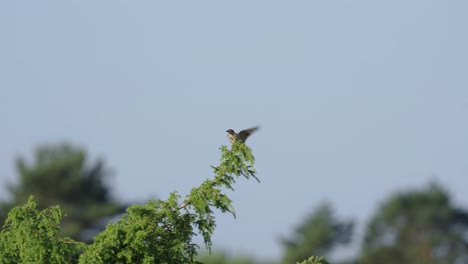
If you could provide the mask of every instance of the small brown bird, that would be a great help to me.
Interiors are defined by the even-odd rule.
[[[231,129],[228,129],[226,132],[228,133],[228,137],[229,141],[233,144],[237,141],[240,141],[244,143],[251,134],[257,130],[258,130],[259,127],[252,127],[254,128],[245,129],[239,132],[240,133],[235,133],[235,131]]]

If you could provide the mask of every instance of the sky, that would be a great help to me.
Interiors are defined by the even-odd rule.
[[[41,144],[70,142],[87,150],[91,161],[101,157],[114,173],[110,183],[115,197],[121,201],[136,202],[154,197],[165,198],[176,189],[182,196],[212,175],[210,165],[217,165],[220,157],[219,146],[229,144],[224,130],[231,128],[237,130],[257,125],[262,128],[247,141],[256,158],[256,168],[261,182],[240,180],[231,194],[238,218],[217,214],[217,227],[213,237],[214,247],[264,258],[278,257],[282,253],[278,238],[288,235],[321,201],[331,201],[338,217],[355,219],[361,230],[382,201],[397,190],[422,187],[434,178],[450,190],[456,204],[468,208],[468,124],[468,37],[466,33],[468,1],[417,1],[234,1],[0,1],[0,183],[15,182],[17,175],[13,162],[19,156],[31,158],[34,148]],[[7,197],[6,188],[0,188],[0,197]]]

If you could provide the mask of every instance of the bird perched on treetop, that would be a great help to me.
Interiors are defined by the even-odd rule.
[[[231,129],[229,129],[226,131],[228,134],[229,141],[233,144],[237,141],[241,141],[241,142],[245,143],[245,142],[249,136],[257,130],[258,130],[259,126],[247,129],[245,129],[243,130],[238,133],[235,133],[235,131]]]

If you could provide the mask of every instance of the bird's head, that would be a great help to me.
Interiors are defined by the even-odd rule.
[[[233,129],[230,129],[226,130],[226,132],[232,135],[232,134],[236,134],[235,133]]]

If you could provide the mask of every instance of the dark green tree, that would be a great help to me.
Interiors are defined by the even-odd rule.
[[[34,195],[41,209],[54,205],[60,205],[65,215],[60,233],[61,235],[83,240],[87,238],[82,236],[82,230],[95,227],[98,220],[106,216],[110,216],[123,211],[123,207],[112,199],[107,181],[109,172],[101,159],[92,164],[88,164],[86,152],[80,148],[65,143],[56,145],[44,145],[37,148],[34,157],[34,162],[29,165],[24,158],[19,158],[15,164],[19,175],[18,183],[14,185],[9,185],[8,189],[12,199],[2,204],[1,219],[3,224],[8,210],[17,205],[25,203],[30,195]]]
[[[421,190],[413,190],[397,193],[383,203],[368,225],[364,239],[361,263],[373,263],[385,264],[389,263],[428,264],[436,263],[445,264],[468,263],[468,212],[459,208],[453,204],[447,191],[437,183],[431,183]]]
[[[257,262],[252,258],[250,258],[246,256],[230,256],[230,255],[223,252],[217,252],[213,253],[205,252],[204,254],[200,254],[197,258],[197,260],[205,264],[262,264],[258,262]]]
[[[335,217],[332,207],[329,203],[322,203],[306,217],[304,221],[296,228],[290,238],[286,238],[280,239],[284,248],[283,263],[287,264],[301,261],[312,255],[326,256],[336,246],[340,244],[345,244],[350,243],[354,224],[352,220],[340,220]]]

